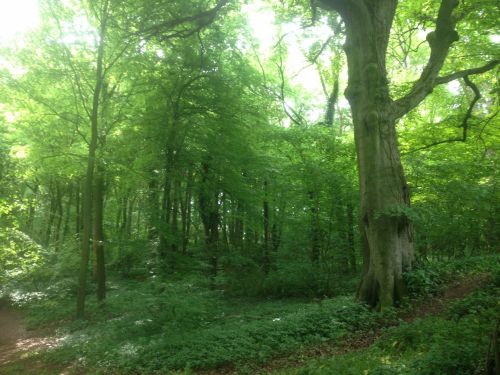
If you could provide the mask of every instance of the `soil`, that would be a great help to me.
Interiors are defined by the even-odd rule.
[[[52,347],[57,343],[55,337],[47,337],[46,333],[30,331],[26,330],[19,312],[13,308],[5,304],[0,302],[0,374],[4,373],[3,369],[15,363],[28,361],[24,354],[31,352]],[[41,364],[37,364],[33,359],[29,359],[30,373],[42,373],[37,371]],[[20,363],[21,368],[25,367]]]
[[[27,334],[22,323],[20,315],[14,310],[10,308],[0,306],[0,366],[2,366],[9,362],[9,361],[18,350],[18,342],[22,342],[26,338]]]

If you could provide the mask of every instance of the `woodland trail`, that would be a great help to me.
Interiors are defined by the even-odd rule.
[[[0,306],[0,369],[4,365],[10,362],[15,355],[20,349],[19,344],[21,344],[27,336],[27,333],[23,325],[21,317],[14,309],[4,306]]]
[[[21,316],[17,310],[0,302],[0,374],[4,374],[4,368],[20,361],[25,361],[24,354],[41,349],[47,349],[54,346],[56,342],[55,338],[44,335],[43,332],[31,332],[26,329]],[[41,367],[45,368],[44,365],[30,361],[29,369],[31,374],[40,374]],[[26,373],[23,368],[22,373]]]
[[[337,343],[326,343],[319,345],[315,345],[297,352],[291,353],[289,355],[277,357],[265,363],[260,365],[260,369],[253,372],[256,374],[269,374],[273,372],[290,368],[297,368],[303,366],[308,362],[315,359],[328,358],[347,353],[367,348],[376,342],[383,334],[382,330],[378,329],[370,333],[365,332],[357,333]],[[488,274],[481,274],[467,276],[456,280],[448,284],[442,293],[434,297],[417,300],[410,309],[400,312],[399,318],[406,323],[411,323],[418,319],[430,316],[435,316],[440,315],[451,302],[465,297],[483,285],[488,278]],[[200,375],[235,375],[239,372],[232,366],[228,366],[217,369],[213,369],[199,372]]]

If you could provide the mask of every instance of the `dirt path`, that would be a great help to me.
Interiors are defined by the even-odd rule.
[[[311,360],[329,357],[367,348],[373,344],[381,337],[382,331],[379,329],[368,334],[365,332],[355,333],[338,343],[326,343],[309,347],[297,352],[288,355],[275,358],[266,363],[259,365],[260,369],[255,369],[255,374],[268,374],[278,370],[283,370],[287,368],[301,367]],[[484,274],[465,277],[449,284],[443,293],[437,296],[416,301],[413,308],[407,311],[400,312],[399,318],[406,322],[410,323],[420,318],[432,315],[440,315],[450,303],[466,296],[481,286],[487,279],[488,275]],[[200,375],[234,375],[239,373],[233,366],[228,366],[217,369],[213,369],[199,372]]]
[[[16,311],[9,307],[0,306],[0,367],[8,363],[12,360],[19,348],[18,344],[27,338],[27,333],[23,326],[21,316]]]
[[[23,354],[29,351],[34,351],[38,349],[45,349],[56,345],[56,339],[52,337],[45,337],[41,334],[36,332],[30,332],[25,329],[20,313],[10,306],[4,304],[0,306],[0,373],[11,365],[20,363],[19,373],[23,373],[40,374],[43,367],[46,367],[41,364],[37,363],[36,359],[31,359],[23,358]]]

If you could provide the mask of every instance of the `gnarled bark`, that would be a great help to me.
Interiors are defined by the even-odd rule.
[[[361,219],[360,226],[364,249],[364,261],[363,276],[358,292],[358,298],[380,309],[394,305],[405,293],[403,271],[411,266],[414,257],[411,226],[407,214],[409,206],[409,193],[400,159],[395,126],[396,120],[418,105],[432,90],[452,43],[458,39],[452,15],[453,10],[458,4],[458,0],[442,0],[436,22],[436,29],[427,37],[431,50],[429,60],[420,77],[408,94],[394,103],[390,96],[386,68],[386,52],[393,20],[397,6],[397,0],[321,0],[322,7],[339,12],[346,25],[346,42],[344,47],[348,63],[348,86],[345,93],[351,107],[355,136],[361,197],[360,208]]]

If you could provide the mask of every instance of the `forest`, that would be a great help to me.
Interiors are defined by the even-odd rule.
[[[0,2],[0,375],[164,374],[389,375],[500,375],[500,6],[496,0],[19,0]]]

